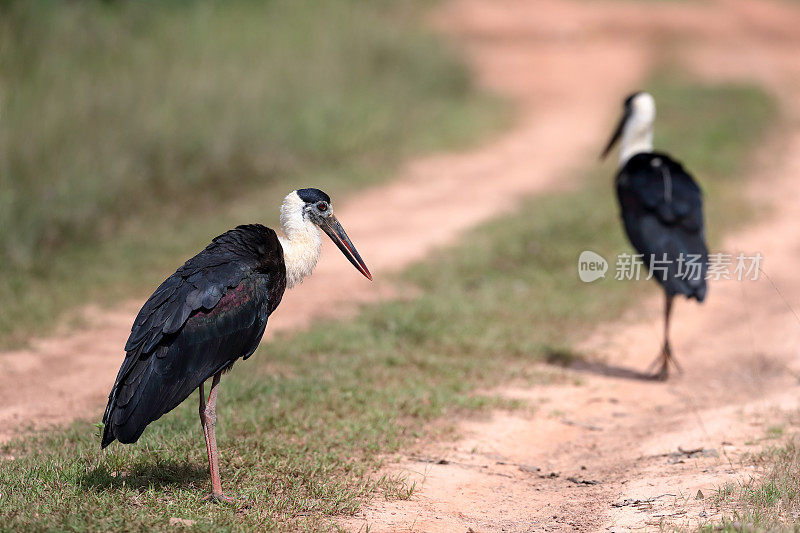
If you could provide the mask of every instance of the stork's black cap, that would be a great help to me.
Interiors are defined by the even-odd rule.
[[[304,202],[309,203],[314,203],[322,201],[329,203],[331,202],[330,198],[327,194],[320,190],[315,188],[306,188],[302,189],[299,189],[296,191],[298,195]]]
[[[626,98],[624,102],[624,107],[629,110],[634,99],[638,96],[644,92],[642,91],[638,91],[631,94]]]

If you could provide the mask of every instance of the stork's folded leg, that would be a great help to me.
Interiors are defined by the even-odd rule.
[[[218,454],[215,431],[216,415],[215,411],[218,387],[220,380],[221,373],[217,373],[213,378],[212,384],[207,404],[204,399],[203,386],[200,386],[200,393],[201,397],[200,406],[200,413],[201,423],[203,427],[209,461],[212,490],[211,494],[204,499],[207,501],[223,501],[230,502],[234,501],[223,494],[219,472],[219,465]]]
[[[206,403],[204,391],[204,385],[202,382],[199,387],[199,414],[202,430],[203,430],[207,453],[207,457],[209,465],[212,463],[211,451],[209,438],[208,427],[206,420]]]

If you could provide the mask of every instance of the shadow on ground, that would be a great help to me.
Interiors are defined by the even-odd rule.
[[[87,472],[80,480],[80,485],[88,490],[103,491],[117,489],[124,487],[140,491],[161,487],[192,487],[207,482],[208,472],[206,468],[195,464],[170,461],[147,462],[142,461],[135,464],[129,469],[123,472],[113,470],[103,464]]]
[[[580,373],[639,381],[647,381],[651,382],[655,379],[652,374],[643,372],[639,370],[597,361],[575,361],[569,367],[570,369]]]
[[[579,373],[641,381],[653,381],[653,375],[634,369],[610,364],[600,361],[593,361],[587,360],[586,355],[568,348],[560,347],[546,346],[544,349],[544,356],[546,363],[575,371]]]

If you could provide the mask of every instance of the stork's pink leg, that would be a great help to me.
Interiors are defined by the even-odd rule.
[[[650,376],[654,379],[663,381],[668,378],[670,361],[680,373],[682,370],[676,359],[672,354],[671,346],[669,340],[669,330],[672,307],[674,296],[666,295],[664,315],[664,342],[661,353],[657,359],[651,364],[648,370],[658,367],[658,371]]]
[[[204,391],[204,383],[201,383],[199,387],[199,414],[201,425],[202,430],[203,430],[207,453],[207,458],[210,465],[211,461],[211,456],[209,444],[209,438],[207,430],[206,419],[206,403]]]
[[[215,410],[217,398],[218,387],[220,380],[221,373],[217,373],[213,378],[207,404],[204,398],[204,392],[203,385],[200,386],[200,416],[205,438],[209,462],[212,487],[212,493],[204,499],[207,500],[224,501],[232,501],[232,499],[224,496],[221,485],[219,470],[218,454],[215,431],[216,415]]]

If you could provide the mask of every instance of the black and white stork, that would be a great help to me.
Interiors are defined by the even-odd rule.
[[[279,304],[286,288],[295,286],[311,273],[321,253],[320,229],[328,235],[352,264],[368,279],[372,279],[370,272],[333,212],[333,206],[328,195],[317,189],[310,188],[293,191],[283,200],[280,219],[285,236],[278,236],[275,231],[259,224],[242,225],[217,237],[202,251],[188,261],[161,284],[143,306],[135,320],[125,347],[126,355],[110,393],[103,420],[102,449],[116,439],[123,443],[135,443],[148,425],[176,407],[195,390],[199,389],[199,415],[206,442],[212,487],[209,499],[224,500],[220,478],[215,431],[216,418],[215,409],[220,378],[239,358],[246,359],[255,351],[265,330],[269,316]],[[204,382],[211,378],[212,382],[207,402],[204,393]]]
[[[706,275],[708,266],[708,253],[705,237],[702,193],[698,185],[681,164],[665,153],[653,151],[653,125],[656,114],[655,102],[652,96],[644,91],[630,95],[624,102],[624,113],[601,157],[606,157],[617,141],[621,139],[616,185],[622,220],[630,242],[642,257],[652,276],[665,290],[664,341],[661,353],[651,366],[658,368],[653,378],[667,379],[670,361],[680,370],[673,356],[669,340],[669,326],[674,296],[681,294],[702,303],[707,293]]]

